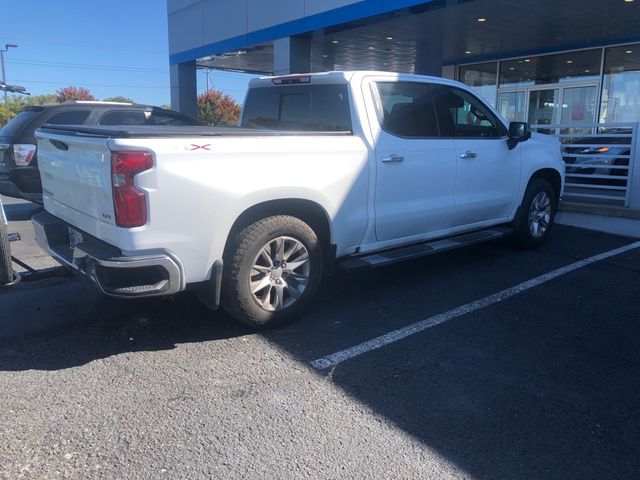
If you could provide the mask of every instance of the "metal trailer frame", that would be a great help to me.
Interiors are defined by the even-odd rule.
[[[10,252],[0,252],[0,262],[4,262],[4,258],[9,258],[11,263],[12,258],[10,248],[10,242],[20,240],[20,236],[16,234],[9,236],[6,228],[0,229],[0,235],[8,235],[7,241],[0,242],[0,248],[4,248],[4,244],[8,246]],[[16,272],[12,270],[12,265],[9,265],[9,271],[12,272],[12,279],[8,283],[0,284],[0,288],[4,289],[15,285],[20,282],[21,276]],[[8,220],[2,203],[2,199],[0,197],[0,222],[4,227],[8,227]],[[0,265],[0,268],[6,268],[6,265]]]
[[[11,259],[11,262],[16,264],[25,269],[26,273],[20,274],[13,269],[13,278],[11,282],[4,284],[0,284],[0,292],[5,291],[21,282],[27,282],[41,280],[47,278],[70,276],[73,274],[67,268],[63,266],[37,270],[15,257],[11,255],[10,248],[10,244],[21,240],[19,233],[7,233],[8,241],[4,244],[9,245],[9,254],[7,257]],[[8,220],[0,197],[0,220],[4,225],[8,226]],[[0,261],[5,257],[0,255]],[[0,244],[1,249],[3,244]]]

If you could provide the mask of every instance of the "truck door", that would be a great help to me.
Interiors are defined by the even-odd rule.
[[[517,200],[521,175],[521,148],[510,150],[507,145],[507,131],[502,123],[483,102],[466,90],[446,85],[440,85],[434,88],[434,97],[440,113],[440,125],[453,139],[458,166],[455,193],[456,206],[453,226],[463,226],[506,219],[513,210]]]
[[[370,118],[376,144],[375,230],[378,241],[386,241],[434,232],[450,227],[454,210],[454,194],[456,175],[456,161],[453,142],[450,138],[441,136],[435,107],[432,97],[432,86],[420,81],[372,81],[372,88],[377,103],[376,112],[377,118]]]

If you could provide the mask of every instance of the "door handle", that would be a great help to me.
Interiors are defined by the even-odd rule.
[[[385,163],[400,163],[404,161],[404,157],[399,155],[393,154],[392,155],[386,156],[382,158],[382,162]]]
[[[477,157],[477,153],[469,151],[463,152],[465,153],[460,154],[460,158],[465,159],[470,159],[475,158]]]

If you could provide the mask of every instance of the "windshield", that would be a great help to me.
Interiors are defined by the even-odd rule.
[[[15,137],[19,135],[28,123],[40,113],[39,111],[31,110],[23,110],[16,116],[7,123],[0,131],[0,136]]]

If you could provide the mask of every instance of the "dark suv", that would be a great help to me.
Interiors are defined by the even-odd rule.
[[[26,107],[0,130],[0,194],[7,196],[26,199],[38,203],[42,203],[42,188],[37,163],[37,154],[35,130],[43,124],[74,125],[156,125],[174,126],[201,125],[197,121],[181,113],[145,105],[107,102],[78,102],[65,103]]]

